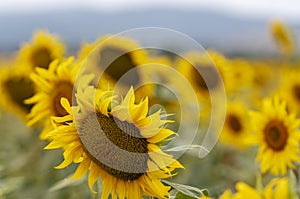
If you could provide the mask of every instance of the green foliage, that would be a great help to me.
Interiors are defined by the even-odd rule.
[[[162,182],[170,186],[177,191],[178,191],[175,198],[178,199],[190,199],[194,198],[198,199],[201,196],[208,196],[208,190],[204,189],[201,190],[195,187],[190,186],[176,183],[171,182],[164,180],[162,180]]]

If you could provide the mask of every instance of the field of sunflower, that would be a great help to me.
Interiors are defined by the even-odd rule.
[[[243,199],[296,199],[300,197],[299,165],[300,161],[299,147],[300,137],[300,59],[296,54],[292,34],[283,22],[272,22],[270,34],[278,45],[278,57],[267,58],[226,57],[222,53],[211,49],[207,50],[179,52],[146,47],[136,39],[121,35],[113,35],[103,36],[93,43],[84,43],[75,55],[67,51],[67,45],[56,35],[43,30],[34,32],[31,40],[21,46],[17,52],[10,55],[0,56],[0,133],[0,198],[54,198],[87,198],[116,199],[163,198],[186,199],[196,198]]]

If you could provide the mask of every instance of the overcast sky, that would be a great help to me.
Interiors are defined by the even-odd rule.
[[[229,13],[233,15],[243,15],[249,17],[262,17],[288,19],[295,21],[300,21],[300,0],[0,0],[0,14],[14,13],[43,12],[49,10],[54,10],[61,9],[59,10],[78,9],[92,9],[109,12],[113,11],[117,11],[135,8],[159,7],[168,8],[168,7],[184,9],[196,9],[201,8],[219,11]]]

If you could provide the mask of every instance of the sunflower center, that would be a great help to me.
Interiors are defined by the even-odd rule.
[[[300,100],[300,85],[295,85],[293,88],[293,92],[295,97],[299,102]]]
[[[57,86],[56,89],[55,87],[56,91],[53,98],[53,106],[56,116],[64,116],[68,114],[66,111],[62,106],[60,102],[61,98],[65,98],[68,99],[69,103],[73,103],[72,102],[73,86],[74,85],[69,82],[60,82],[55,85]]]
[[[132,52],[129,52],[125,53],[122,51],[118,49],[112,48],[106,48],[102,50],[101,49],[100,56],[100,63],[99,63],[101,67],[107,67],[104,72],[107,74],[116,81],[119,81],[122,76],[127,72],[137,66],[133,61],[132,54]],[[139,82],[139,76],[136,70],[134,70],[127,74],[126,73],[126,78],[122,78],[121,83],[127,85],[137,85]]]
[[[32,62],[35,67],[39,67],[47,69],[49,66],[49,65],[53,60],[52,56],[51,58],[51,54],[48,48],[43,47],[38,49],[32,54],[31,60],[32,58]]]
[[[32,82],[27,78],[23,77],[24,78],[16,79],[10,79],[4,83],[9,96],[11,100],[23,109],[24,109],[28,114],[33,106],[34,105],[28,105],[24,103],[24,100],[33,96],[34,94],[34,86]]]
[[[200,89],[207,90],[216,88],[219,84],[219,77],[216,70],[213,67],[209,66],[197,66],[193,67],[192,65],[192,74],[191,72],[192,77],[196,83],[200,88]],[[203,78],[204,76],[205,78],[205,79]],[[197,68],[198,70],[195,69]]]
[[[242,128],[243,128],[241,123],[239,119],[236,115],[231,114],[229,115],[228,115],[226,119],[228,124],[228,125],[233,132],[237,134],[241,132]]]
[[[269,147],[276,151],[280,151],[284,149],[287,143],[288,135],[287,128],[281,121],[273,120],[269,122],[264,129],[264,134],[265,140],[266,142]]]
[[[79,137],[88,155],[97,165],[108,173],[117,178],[128,181],[131,181],[136,179],[143,175],[148,169],[147,162],[149,158],[147,145],[148,145],[146,138],[142,138],[139,129],[133,124],[118,119],[111,116],[108,117],[98,112],[95,114],[91,114],[81,121],[79,129]]]

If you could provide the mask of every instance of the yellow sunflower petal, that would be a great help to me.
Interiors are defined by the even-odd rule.
[[[94,194],[98,192],[94,191],[93,186],[97,180],[99,176],[100,170],[100,169],[96,164],[92,163],[91,165],[90,172],[88,178],[88,184],[90,189]]]
[[[156,135],[152,137],[147,139],[150,143],[156,143],[161,142],[161,141],[166,139],[166,138],[171,136],[172,135],[176,135],[176,133],[171,130],[167,129],[161,129]]]
[[[92,161],[88,158],[85,158],[79,165],[76,170],[74,174],[70,179],[73,180],[78,179],[84,176],[88,170],[90,166],[91,162]]]

